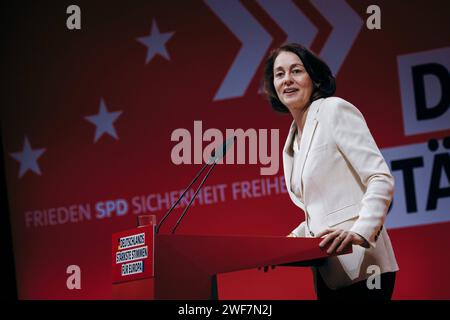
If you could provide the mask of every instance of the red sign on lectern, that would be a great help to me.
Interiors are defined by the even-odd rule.
[[[112,282],[115,283],[152,277],[154,276],[153,268],[154,252],[154,225],[149,225],[116,233],[112,235]]]

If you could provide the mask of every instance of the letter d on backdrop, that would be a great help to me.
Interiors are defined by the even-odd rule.
[[[404,126],[405,130],[405,135],[409,135],[439,131],[448,129],[450,121],[450,77],[449,73],[450,67],[450,47],[403,55],[397,57],[401,95]]]

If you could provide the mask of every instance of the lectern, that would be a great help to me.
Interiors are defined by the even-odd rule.
[[[153,237],[153,247],[147,255],[147,259],[153,258],[154,278],[149,280],[153,273],[141,279],[124,280],[119,283],[113,285],[113,298],[147,299],[178,300],[195,300],[218,299],[217,274],[273,265],[284,266],[308,266],[319,265],[329,256],[326,252],[326,248],[322,249],[319,246],[321,239],[313,238],[293,238],[270,236],[205,235],[158,234]],[[341,254],[346,254],[352,251],[350,246]],[[144,283],[148,290],[143,289]]]

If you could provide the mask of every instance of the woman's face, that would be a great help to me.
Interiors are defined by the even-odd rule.
[[[276,58],[274,64],[274,86],[279,99],[289,110],[290,112],[302,110],[309,102],[313,91],[313,82],[303,65],[302,61],[295,53],[283,51]]]

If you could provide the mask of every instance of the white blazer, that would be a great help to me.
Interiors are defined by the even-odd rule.
[[[335,289],[347,286],[355,282],[364,280],[374,273],[372,265],[378,266],[381,273],[399,270],[388,234],[383,226],[387,211],[392,200],[394,189],[394,179],[369,130],[362,114],[355,106],[337,96],[315,100],[310,106],[300,142],[300,154],[296,161],[301,177],[301,189],[294,194],[291,188],[291,179],[294,157],[292,144],[297,127],[295,121],[292,124],[283,151],[283,166],[288,192],[293,202],[305,212],[305,220],[292,232],[299,237],[313,237],[326,228],[338,228],[355,232],[365,238],[370,243],[370,248],[352,245],[353,253],[328,258],[326,264],[317,268],[329,288]]]

